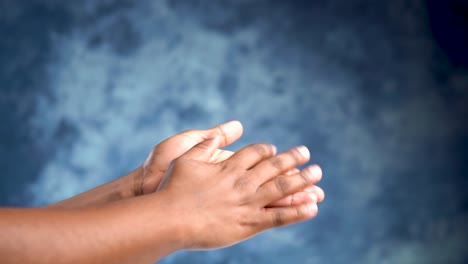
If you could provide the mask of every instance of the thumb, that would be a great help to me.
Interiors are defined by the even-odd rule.
[[[216,135],[220,136],[221,146],[219,147],[224,147],[231,144],[237,140],[241,137],[243,132],[243,128],[242,124],[238,121],[236,120],[220,124],[210,129],[204,130],[190,130],[180,133],[180,135],[188,136],[189,138],[193,139],[192,146],[206,139],[211,135],[218,134]]]
[[[208,162],[213,155],[214,155],[216,151],[221,145],[221,141],[219,136],[215,134],[194,146],[183,155],[182,154],[183,157],[195,160],[204,161]]]

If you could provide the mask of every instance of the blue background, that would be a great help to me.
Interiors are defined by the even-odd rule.
[[[37,206],[60,200],[122,175],[141,164],[153,146],[168,136],[189,128],[206,128],[231,119],[241,119],[245,128],[244,138],[232,146],[232,151],[248,143],[263,141],[275,143],[281,151],[293,145],[304,144],[311,150],[313,163],[320,163],[324,172],[322,185],[328,195],[316,219],[297,225],[269,231],[230,248],[207,252],[179,252],[164,259],[161,263],[447,263],[468,263],[468,234],[467,165],[468,75],[466,69],[454,66],[432,37],[426,5],[422,0],[284,1],[115,1],[1,0],[0,9],[0,206]]]

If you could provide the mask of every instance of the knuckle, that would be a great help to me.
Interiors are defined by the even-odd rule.
[[[271,166],[280,171],[282,171],[284,167],[284,163],[281,159],[281,158],[277,156],[278,157],[274,157],[270,159],[269,159]]]
[[[274,179],[274,183],[278,191],[283,195],[287,195],[290,188],[290,185],[288,181],[285,177],[278,177]]]
[[[225,172],[229,170],[230,169],[231,169],[229,165],[229,163],[225,162],[221,162],[219,163],[220,167],[220,171],[223,172]]]
[[[297,148],[295,148],[286,152],[292,159],[295,163],[300,163],[304,158],[304,157]]]
[[[261,144],[255,144],[251,145],[251,148],[259,155],[263,157],[269,155],[269,150],[266,144],[265,144],[259,143]]]
[[[160,155],[162,156],[164,154],[163,151],[164,151],[163,148],[160,148],[159,145],[157,145],[153,147],[148,157],[148,158],[152,160],[156,157]]]
[[[251,181],[246,177],[240,177],[234,181],[234,186],[236,189],[245,190],[250,188],[251,186]]]
[[[224,141],[223,140],[223,145],[227,145],[227,138],[228,138],[226,133],[222,128],[221,126],[217,126],[216,129],[217,132],[221,137]]]
[[[211,146],[205,143],[200,143],[196,145],[192,148],[192,150],[196,150],[198,154],[202,153],[204,153],[209,150],[210,150]],[[186,154],[189,155],[191,154],[187,154],[188,153],[190,152],[188,152]]]
[[[277,211],[279,212],[274,212],[272,218],[273,226],[281,226],[285,224],[285,217],[283,212]]]
[[[305,206],[298,206],[295,211],[296,215],[297,218],[300,219],[306,216],[308,211],[307,207]]]
[[[308,184],[311,180],[312,177],[311,176],[309,171],[307,170],[303,170],[299,172],[299,176],[301,179],[303,183],[304,184]]]
[[[168,169],[178,166],[180,166],[183,161],[182,157],[178,157],[178,158],[172,160],[169,164]]]
[[[289,206],[293,206],[295,201],[295,196],[293,195],[289,195],[287,202],[287,203]]]

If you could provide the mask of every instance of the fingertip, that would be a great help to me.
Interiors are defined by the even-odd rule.
[[[315,164],[310,166],[307,169],[309,172],[313,181],[316,182],[320,181],[321,180],[323,175],[320,166],[319,166]]]
[[[307,158],[308,160],[310,157],[310,152],[306,146],[302,145],[300,146],[298,146],[297,149],[303,157]]]
[[[244,128],[243,129],[243,125],[240,121],[236,120],[234,120],[229,122],[228,121],[229,125],[233,131],[237,131],[237,138],[235,138],[235,140],[240,137],[242,136]]]
[[[314,193],[308,193],[308,196],[310,200],[310,202],[315,203],[317,203],[317,195]]]
[[[308,203],[307,206],[308,213],[310,217],[311,217],[315,216],[318,212],[318,208],[317,203],[315,203],[311,202],[313,203]]]
[[[214,128],[218,127],[222,127],[223,129],[230,130],[243,130],[243,126],[241,122],[237,120],[233,120],[226,122],[215,127]]]
[[[325,198],[325,192],[321,188],[317,186],[313,186],[314,190],[313,191],[317,197],[318,201],[318,202],[322,202]]]
[[[238,120],[233,120],[229,121],[225,123],[226,125],[235,126],[243,128],[243,124]]]
[[[304,192],[311,193],[315,192],[314,191],[314,186],[312,185],[309,186],[304,189]]]
[[[270,144],[272,148],[273,156],[276,155],[277,151],[277,147],[275,145],[271,144]]]
[[[215,133],[220,134],[220,135],[224,141],[223,144],[225,146],[230,144],[234,142],[240,138],[242,136],[243,132],[243,127],[241,122],[237,120],[233,120],[216,126],[211,129],[211,131],[215,131]]]
[[[323,172],[320,166],[316,164],[315,164],[311,166],[314,171],[319,174],[322,175]]]

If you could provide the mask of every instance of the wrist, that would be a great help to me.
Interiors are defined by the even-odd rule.
[[[125,239],[141,242],[139,247],[141,259],[154,261],[174,252],[184,249],[186,244],[186,236],[187,219],[182,217],[173,203],[174,200],[172,196],[163,192],[153,193],[155,194],[143,195],[132,199],[128,199],[108,206],[108,210],[113,211],[113,219],[120,226],[132,230],[126,234],[132,234]]]
[[[98,206],[113,202],[130,198],[137,196],[141,194],[141,183],[142,179],[141,166],[133,171],[126,175],[114,180],[111,182],[104,184],[82,193],[67,199],[47,206],[50,208],[58,208],[67,209],[89,207]]]
[[[177,250],[182,250],[187,249],[190,244],[191,224],[190,219],[186,217],[183,209],[179,205],[181,201],[180,197],[175,197],[171,194],[164,190],[148,195],[146,195],[154,199],[153,202],[155,201],[159,202],[156,204],[158,213],[163,212],[163,217],[165,220],[169,230],[171,230],[172,241],[174,245]]]
[[[139,166],[139,167],[135,169],[128,174],[122,177],[121,176],[122,181],[121,186],[123,187],[122,191],[123,197],[127,198],[136,197],[142,195],[143,195],[143,170],[142,166]]]
[[[182,195],[179,195],[174,198],[173,194],[167,192],[167,190],[162,190],[148,196],[156,196],[158,200],[164,202],[164,214],[167,221],[171,223],[171,226],[174,240],[176,243],[178,250],[188,250],[193,249],[194,245],[195,224],[192,217],[190,217],[190,213],[184,208],[180,205],[186,204]],[[193,211],[193,208],[189,209]]]

